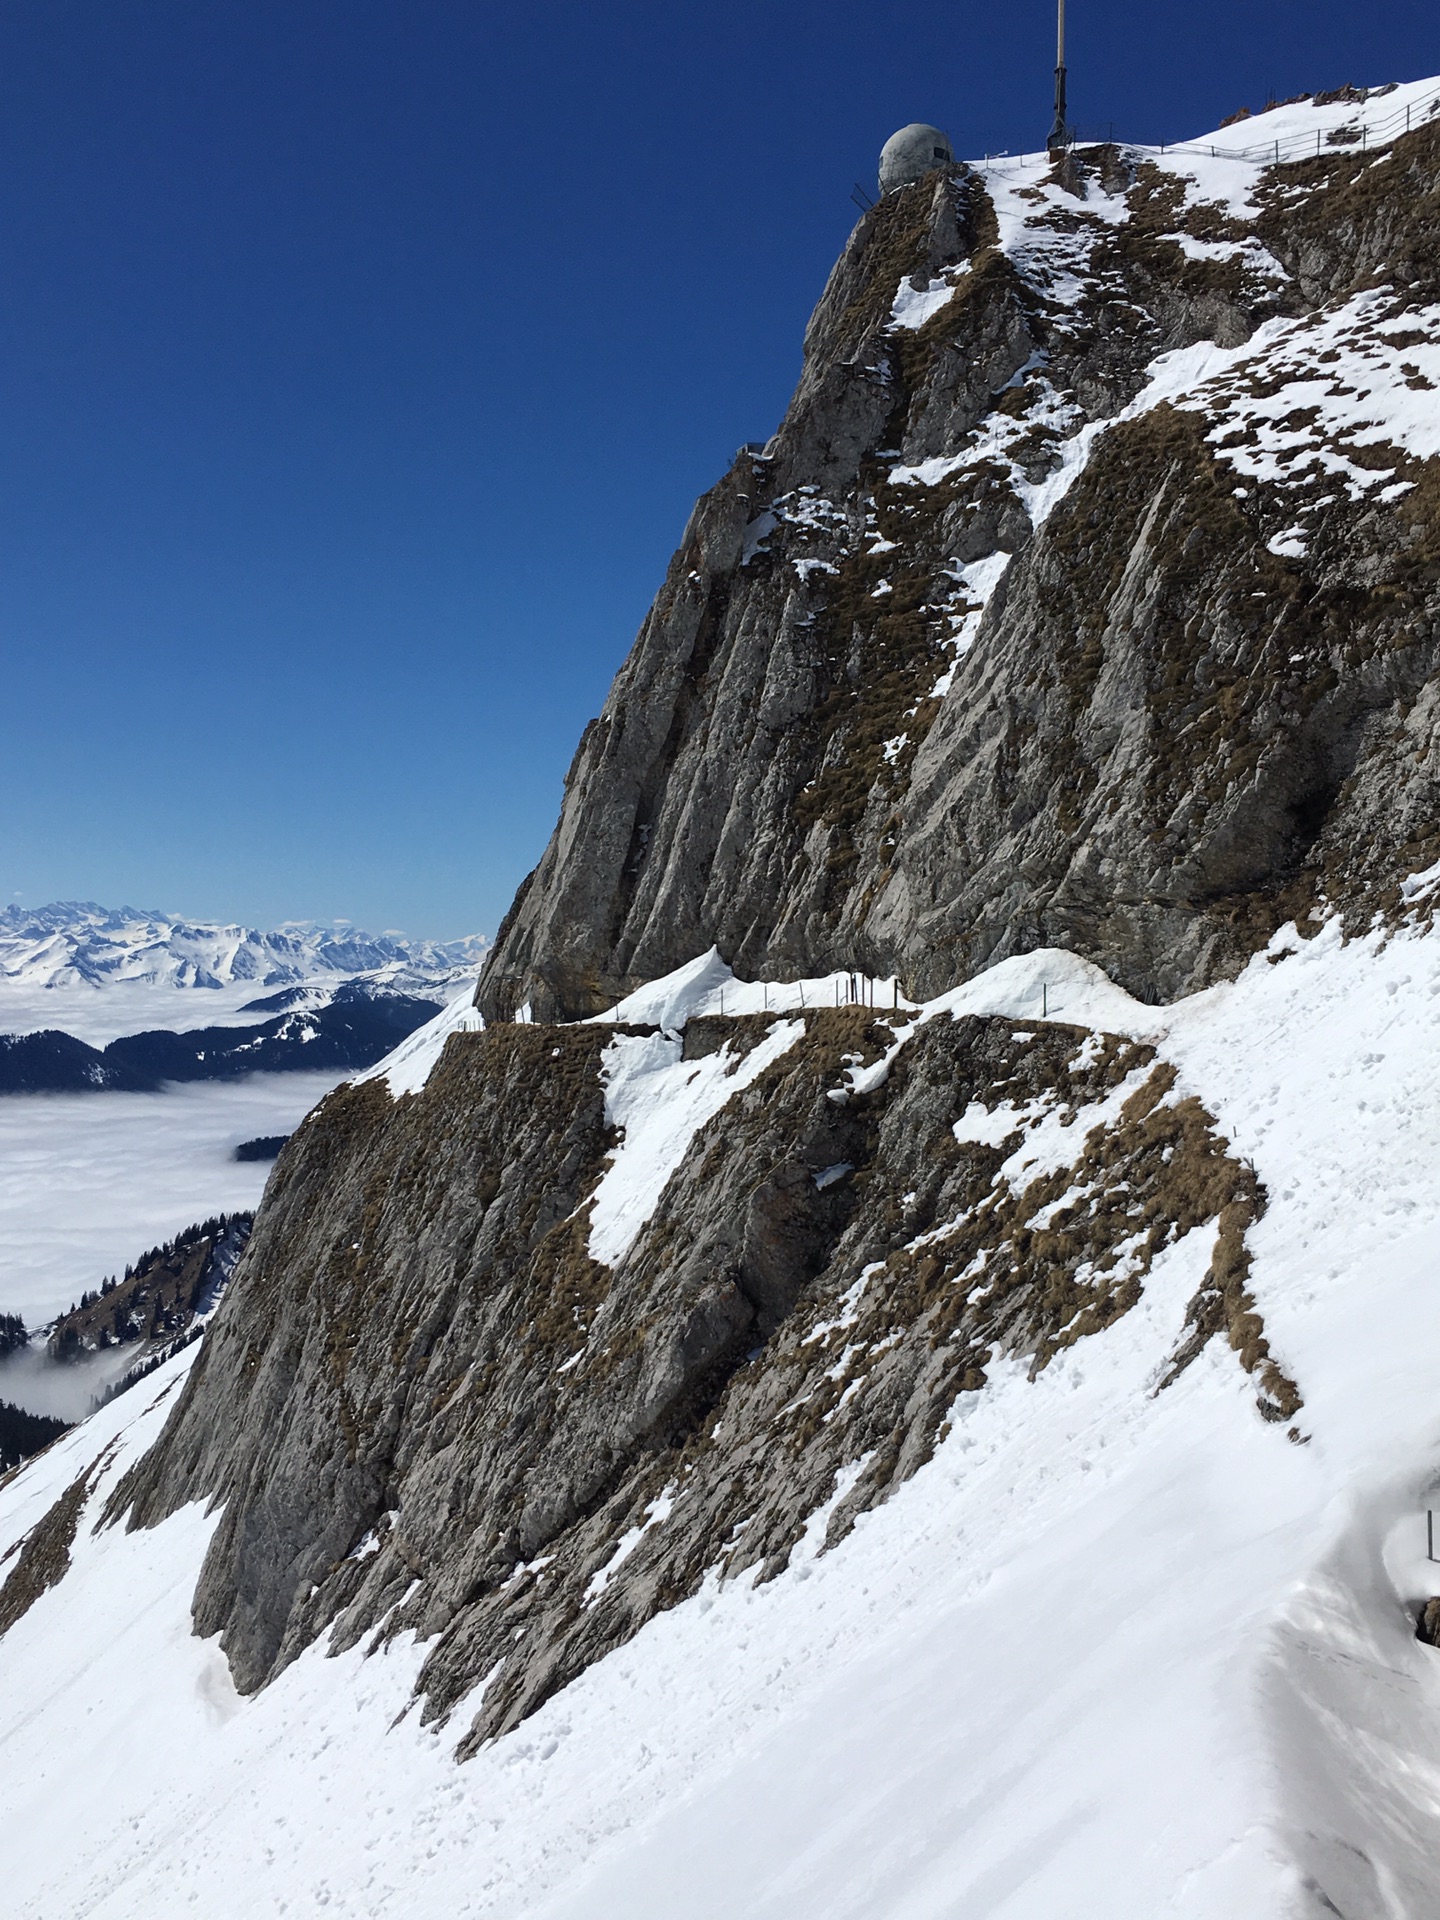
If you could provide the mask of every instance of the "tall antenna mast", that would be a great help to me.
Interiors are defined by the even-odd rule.
[[[1065,40],[1065,0],[1057,0],[1057,54],[1055,74],[1055,118],[1047,143],[1047,149],[1053,153],[1062,152],[1068,144],[1069,136],[1067,123]]]

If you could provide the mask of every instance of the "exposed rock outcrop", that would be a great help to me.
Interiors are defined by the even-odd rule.
[[[246,1258],[241,1296],[217,1318],[163,1442],[123,1486],[114,1507],[150,1521],[200,1493],[226,1502],[196,1600],[197,1631],[220,1634],[239,1685],[257,1687],[327,1628],[342,1646],[377,1628],[434,1637],[422,1679],[429,1714],[451,1710],[488,1676],[475,1738],[510,1724],[710,1573],[777,1572],[827,1501],[826,1540],[925,1461],[959,1394],[981,1390],[993,1361],[1022,1359],[1032,1371],[1135,1306],[1154,1258],[1194,1231],[1213,1243],[1212,1280],[1173,1335],[1180,1366],[1220,1331],[1252,1371],[1266,1417],[1290,1418],[1299,1396],[1272,1361],[1244,1286],[1227,1286],[1226,1245],[1263,1204],[1254,1181],[1148,1048],[1063,1027],[1016,1034],[1013,1021],[937,1018],[918,1026],[848,1007],[794,1019],[726,1021],[711,1067],[736,1078],[738,1091],[694,1138],[632,1246],[612,1269],[588,1253],[589,1214],[610,1148],[601,1070],[625,1046],[653,1050],[684,1081],[683,1043],[602,1027],[507,1026],[453,1038],[423,1094],[393,1103],[375,1083],[331,1095],[285,1150]],[[858,1070],[895,1053],[878,1086],[852,1091]],[[781,1050],[747,1086],[743,1066],[761,1045]]]
[[[84,1506],[106,1464],[105,1456],[83,1471],[6,1556],[16,1555],[0,1587],[0,1636],[16,1624],[45,1592],[59,1583],[71,1565],[70,1553]]]
[[[856,963],[934,994],[1009,952],[1062,943],[1089,955],[1141,997],[1163,998],[1226,974],[1316,894],[1378,896],[1436,852],[1429,685],[1436,667],[1436,523],[1430,465],[1387,439],[1332,433],[1309,388],[1296,394],[1290,446],[1270,485],[1250,483],[1237,449],[1267,438],[1206,386],[1201,361],[1177,399],[1129,417],[1161,357],[1206,342],[1258,352],[1235,376],[1252,395],[1294,378],[1265,356],[1282,337],[1341,357],[1303,329],[1368,287],[1388,289],[1357,330],[1433,337],[1440,133],[1432,124],[1375,155],[1331,154],[1272,169],[1249,210],[1208,201],[1173,165],[1090,148],[1049,179],[941,171],[885,199],[857,226],[811,323],[797,396],[764,456],[746,452],[699,506],[629,660],[575,757],[556,834],[503,929],[480,989],[486,1014],[588,1015],[715,943],[740,973],[785,978]]]

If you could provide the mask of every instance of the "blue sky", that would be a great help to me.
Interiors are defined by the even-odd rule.
[[[744,440],[768,436],[794,384],[802,326],[855,216],[847,195],[892,129],[915,118],[946,126],[962,152],[1038,146],[1048,126],[1053,7],[844,0],[512,4],[506,0],[9,0],[0,13],[0,712],[1,900],[90,897],[260,923],[335,916],[442,937],[494,925],[549,834],[573,746],[628,648],[693,502]],[[1181,138],[1266,95],[1440,72],[1433,8],[1220,1],[1202,9],[1070,0],[1071,118],[1139,140]]]

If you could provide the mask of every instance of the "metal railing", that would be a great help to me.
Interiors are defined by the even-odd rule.
[[[1381,94],[1364,95],[1349,103],[1359,114],[1327,129],[1304,130],[1235,148],[1213,141],[1186,141],[1156,145],[1114,139],[1113,124],[1107,134],[1090,137],[1077,133],[1071,145],[1114,144],[1137,154],[1194,155],[1266,165],[1354,148],[1364,151],[1431,121],[1440,111],[1440,88],[1377,117],[1366,112],[1367,106],[1388,96]],[[1037,154],[985,153],[983,164],[988,168],[1030,161]]]
[[[1213,142],[1181,142],[1148,149],[1164,154],[1193,152],[1211,157],[1275,164],[1284,159],[1302,157],[1349,145],[1380,144],[1430,120],[1440,108],[1440,87],[1435,92],[1375,120],[1364,116],[1365,98],[1352,103],[1361,109],[1361,119],[1354,129],[1355,140],[1333,139],[1333,135],[1347,131],[1348,122],[1328,131],[1300,132],[1240,148],[1222,147]]]

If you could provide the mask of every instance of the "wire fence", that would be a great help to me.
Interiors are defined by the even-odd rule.
[[[1193,155],[1265,165],[1314,156],[1349,147],[1367,148],[1388,141],[1432,120],[1440,111],[1440,86],[1433,91],[1379,116],[1367,113],[1366,108],[1387,96],[1359,93],[1353,101],[1326,103],[1352,105],[1360,111],[1357,117],[1311,131],[1302,129],[1264,141],[1233,147],[1213,141],[1188,141],[1155,146],[1116,139],[1112,122],[1106,130],[1076,131],[1070,145],[1118,144],[1133,152],[1166,155]],[[1034,156],[986,153],[984,164],[990,168],[1014,165]]]
[[[1318,129],[1312,134],[1306,130],[1240,148],[1222,147],[1212,142],[1183,142],[1152,149],[1163,154],[1191,152],[1212,157],[1273,164],[1283,160],[1323,153],[1326,146],[1381,144],[1433,118],[1440,106],[1440,87],[1436,91],[1376,119],[1362,113],[1358,123],[1345,122],[1328,130]],[[1364,97],[1354,103],[1363,109],[1367,103]]]

